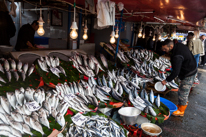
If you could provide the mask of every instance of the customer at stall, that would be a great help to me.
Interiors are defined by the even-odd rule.
[[[204,35],[203,34],[200,38],[202,41],[202,43],[204,51],[203,55],[201,57],[201,62],[200,66],[204,66],[206,62],[206,36]]]
[[[178,77],[181,81],[179,88],[178,95],[178,106],[177,104],[178,110],[174,112],[173,113],[172,115],[177,116],[184,116],[184,114],[188,104],[188,98],[191,87],[193,84],[195,76],[197,72],[197,67],[196,62],[194,57],[188,48],[184,44],[180,43],[174,44],[174,42],[169,39],[166,39],[162,44],[162,50],[168,53],[171,53],[171,58],[172,68],[173,70],[169,76],[163,81],[162,82],[163,85],[166,85],[167,82],[170,82],[178,76]]]
[[[16,29],[13,21],[10,15],[9,14],[9,13],[5,4],[4,1],[0,1],[0,45],[2,45],[11,46],[10,42],[10,38],[11,38],[15,35]]]
[[[17,42],[15,48],[18,52],[19,51],[23,49],[27,49],[29,48],[33,49],[37,46],[33,44],[34,40],[35,31],[37,31],[39,27],[39,24],[37,20],[36,20],[30,25],[31,24],[26,24],[21,27],[18,34]]]
[[[203,53],[202,41],[198,38],[194,39],[194,33],[190,32],[189,31],[187,38],[188,44],[187,44],[189,49],[192,53],[193,54],[196,61],[197,67],[198,67],[200,56],[201,53]],[[193,84],[199,84],[199,81],[196,74],[195,83]]]

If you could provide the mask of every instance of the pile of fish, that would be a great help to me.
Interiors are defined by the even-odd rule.
[[[125,137],[125,133],[123,129],[124,128],[119,127],[115,122],[107,118],[96,115],[97,116],[88,117],[87,121],[80,126],[75,125],[74,123],[70,124],[70,127],[66,135],[66,137],[76,136],[87,137],[97,137],[95,136],[104,137]]]
[[[33,73],[34,69],[35,68],[33,64],[32,65],[29,69],[28,63],[23,65],[24,64],[20,61],[19,60],[17,64],[14,60],[11,59],[7,60],[3,58],[1,58],[1,61],[3,61],[3,67],[0,63],[0,72],[4,74],[6,74],[8,81],[9,82],[11,82],[12,78],[12,74],[16,81],[19,81],[20,76],[18,75],[21,75],[22,80],[25,81],[26,77],[26,75],[29,76]],[[7,82],[0,76],[0,82],[5,83]],[[0,85],[2,86],[1,83]]]
[[[60,66],[60,62],[58,57],[54,58],[52,57],[46,56],[43,58],[44,57],[39,57],[41,58],[37,60],[40,67],[43,71],[48,72],[49,72],[49,70],[55,75],[59,78],[60,78],[60,75],[59,74],[61,73],[65,75],[66,78],[67,76],[65,70]]]
[[[159,108],[160,106],[160,97],[158,93],[158,95],[155,100],[154,98],[154,94],[152,89],[150,93],[149,92],[149,97],[145,89],[143,89],[140,94],[140,96],[139,96],[137,91],[133,90],[134,91],[130,91],[129,95],[129,99],[134,106],[135,107],[146,113],[150,113],[152,116],[156,116],[157,115],[153,108]],[[155,105],[152,104],[155,102]]]
[[[70,60],[73,62],[73,66],[82,74],[84,74],[89,77],[94,76],[98,74],[100,69],[103,71],[104,71],[104,70],[98,60],[92,55],[83,55],[82,53],[82,55],[76,52],[73,52],[74,55],[71,58],[70,56]],[[103,54],[100,54],[100,56],[102,63],[106,69],[107,67],[108,69],[108,64],[106,59]]]
[[[42,130],[42,125],[50,129],[50,127],[48,119],[47,119],[50,115],[54,117],[57,122],[63,127],[64,127],[65,123],[64,115],[65,113],[65,109],[61,106],[63,105],[59,102],[59,98],[56,95],[49,93],[45,96],[45,91],[42,89],[38,89],[35,91],[34,89],[27,87],[29,88],[23,89],[25,88],[20,88],[19,90],[15,90],[15,92],[7,92],[6,94],[7,98],[3,96],[0,97],[1,102],[0,107],[0,135],[9,136],[21,137],[23,134],[27,134],[32,135],[31,129],[35,130],[39,132],[43,135],[44,135],[43,128]],[[38,110],[32,110],[28,108],[28,103],[36,103],[39,105],[37,106]]]

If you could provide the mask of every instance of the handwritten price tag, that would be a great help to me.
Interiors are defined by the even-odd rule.
[[[79,126],[81,126],[86,120],[87,122],[87,117],[86,117],[79,113],[76,114],[76,115],[71,118],[74,123]]]
[[[145,103],[138,95],[136,98],[137,101],[143,104],[144,103]]]
[[[69,93],[70,94],[66,94],[64,97],[64,100],[68,102],[73,99],[77,97],[73,94]]]
[[[30,112],[31,111],[36,111],[40,109],[42,107],[35,101],[31,101],[33,102],[27,102],[26,105]]]

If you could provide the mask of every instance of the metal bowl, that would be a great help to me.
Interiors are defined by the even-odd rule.
[[[162,133],[162,129],[158,126],[156,124],[148,123],[145,123],[141,124],[141,127],[144,133],[151,136],[157,136],[161,134]]]
[[[142,111],[134,107],[122,107],[122,108],[118,110],[118,114],[119,112],[120,117],[124,123],[124,124],[128,125],[132,125],[136,124],[137,119],[139,115],[141,112]]]

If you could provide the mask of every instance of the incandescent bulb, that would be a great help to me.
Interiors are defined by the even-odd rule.
[[[161,36],[159,36],[159,40],[161,41]]]
[[[113,35],[110,39],[110,43],[113,44],[115,43],[115,39]]]
[[[89,38],[88,37],[86,33],[83,35],[83,39],[85,40]]]
[[[117,32],[115,35],[115,38],[118,38],[119,36]]]
[[[43,25],[39,25],[39,27],[37,31],[37,33],[40,37],[41,36],[45,34],[44,28],[43,30]]]
[[[153,41],[155,41],[155,36],[153,36]]]
[[[145,36],[145,35],[144,32],[142,37],[144,40]]]
[[[78,33],[77,33],[76,29],[72,29],[71,33],[70,31],[70,36],[72,39],[76,39],[78,37]]]
[[[142,33],[140,32],[139,31],[138,37],[141,38],[142,37]]]

